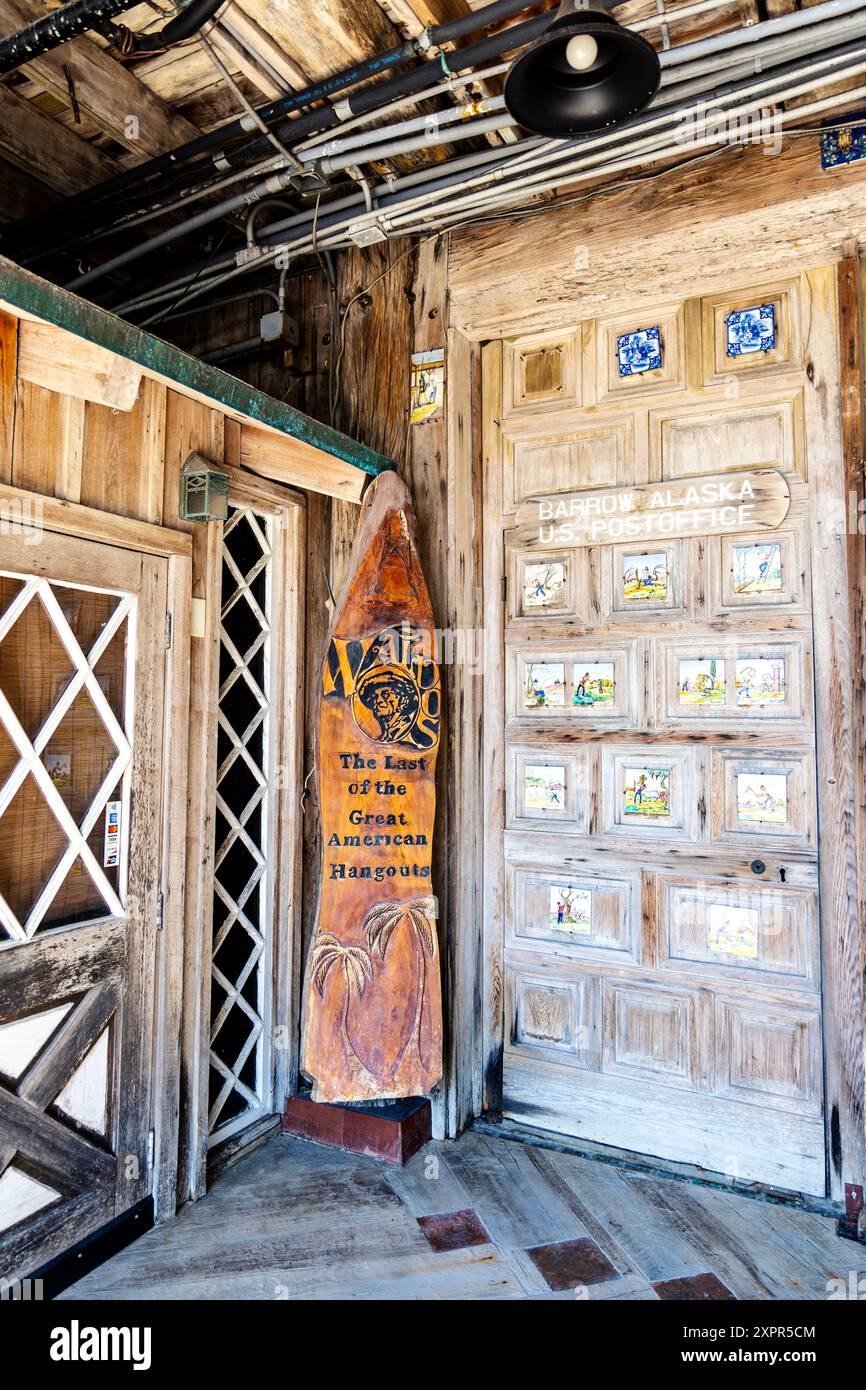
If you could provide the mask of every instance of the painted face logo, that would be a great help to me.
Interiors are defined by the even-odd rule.
[[[323,671],[323,697],[349,699],[355,724],[370,739],[379,743],[407,745],[420,750],[431,750],[438,745],[440,718],[440,684],[439,669],[429,652],[431,637],[426,630],[411,624],[386,630],[373,637],[356,640],[332,639]]]

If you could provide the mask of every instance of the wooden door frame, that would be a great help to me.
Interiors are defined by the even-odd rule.
[[[164,777],[162,799],[162,928],[157,932],[158,954],[154,966],[153,1030],[153,1108],[151,1118],[155,1136],[152,1192],[155,1221],[165,1221],[175,1213],[180,1083],[180,1047],[181,992],[179,986],[183,968],[183,923],[186,862],[186,811],[187,777],[186,759],[180,758],[170,777]],[[0,503],[34,519],[47,532],[167,559],[167,612],[174,637],[166,655],[162,749],[165,768],[170,766],[174,750],[185,746],[189,706],[188,644],[183,642],[189,619],[193,548],[189,535],[172,529],[48,497],[0,483]]]
[[[189,748],[188,872],[186,905],[182,1040],[184,1084],[177,1179],[179,1201],[196,1200],[208,1189],[208,1074],[214,873],[214,822],[216,787],[222,552],[222,522],[200,526],[193,535],[193,593],[204,602],[204,626],[191,643],[191,698],[188,730]],[[219,465],[229,478],[229,502],[268,514],[276,520],[281,541],[275,551],[274,592],[280,595],[281,620],[277,629],[275,662],[281,670],[282,706],[275,744],[275,763],[283,769],[281,794],[276,815],[273,917],[284,928],[274,936],[272,988],[274,1026],[282,1030],[272,1050],[271,1087],[277,1102],[296,1086],[299,1062],[301,898],[301,791],[303,779],[304,623],[306,495],[228,464]],[[224,1142],[235,1147],[251,1136],[243,1131]],[[269,1121],[265,1116],[252,1124],[254,1131]],[[287,657],[295,652],[294,667]]]
[[[813,613],[820,615],[815,627],[816,702],[823,1015],[826,1142],[829,1198],[837,1205],[844,1201],[846,1184],[866,1182],[864,1043],[866,1039],[863,988],[866,941],[866,703],[864,692],[866,588],[866,542],[861,534],[849,534],[847,514],[840,518],[838,503],[864,499],[863,310],[858,249],[849,242],[836,263],[801,273],[810,300],[806,307],[804,423],[812,501],[826,497],[827,507],[810,507],[813,562]],[[504,337],[482,347],[481,413],[483,448],[483,607],[485,627],[483,769],[483,818],[484,856],[482,880],[483,965],[480,978],[484,1108],[496,1112],[501,1106],[504,1017],[503,899],[505,762],[501,736],[505,726],[502,510],[502,437]],[[697,298],[703,291],[693,278],[682,289],[682,300]]]

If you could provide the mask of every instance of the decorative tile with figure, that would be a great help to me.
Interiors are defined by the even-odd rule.
[[[550,887],[549,902],[549,925],[551,929],[569,934],[590,935],[592,930],[592,890],[579,888],[569,885],[555,885]]]
[[[565,586],[566,580],[565,564],[559,562],[527,564],[524,571],[524,607],[535,608],[549,606],[557,600]]]
[[[740,594],[774,592],[782,592],[782,570],[781,547],[780,542],[769,542],[763,545],[733,546],[733,588],[735,593]]]
[[[617,359],[620,378],[643,373],[660,368],[662,364],[662,349],[659,326],[653,326],[648,328],[617,336]]]
[[[733,357],[768,351],[775,347],[775,312],[772,303],[731,312],[726,319],[726,356]]]
[[[667,555],[661,552],[638,554],[627,554],[623,556],[622,565],[623,600],[628,602],[663,601],[668,598],[668,578]]]
[[[708,905],[707,922],[707,940],[710,953],[755,959],[758,955],[759,914],[757,909],[721,903],[712,903]]]
[[[613,663],[603,662],[601,663],[577,663],[574,668],[574,677],[572,703],[578,707],[589,707],[613,704],[615,700],[615,669]]]
[[[565,805],[565,770],[563,766],[535,765],[527,765],[525,769],[525,805],[527,810],[563,810]]]
[[[670,767],[625,767],[624,812],[626,816],[641,817],[653,819],[670,817]]]
[[[786,693],[785,670],[785,658],[765,658],[755,657],[736,661],[736,678],[737,704],[742,707],[758,706],[784,702]]]
[[[681,704],[713,705],[725,703],[725,663],[723,659],[710,658],[684,659],[679,661],[679,700]]]
[[[527,710],[554,707],[564,707],[566,690],[564,663],[527,663],[526,668],[525,703]]]
[[[736,782],[737,816],[740,821],[763,823],[787,824],[787,777],[783,774],[758,773],[738,773]]]

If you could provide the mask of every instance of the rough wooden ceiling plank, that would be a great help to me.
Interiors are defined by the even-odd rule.
[[[235,34],[266,60],[270,67],[283,78],[291,89],[301,90],[309,84],[309,75],[305,68],[286,54],[280,44],[249,14],[235,3],[220,18],[220,27]]]
[[[119,166],[61,124],[38,111],[36,107],[18,97],[7,87],[0,84],[0,150],[8,160],[58,193],[71,194],[101,181],[114,173]]]
[[[80,109],[94,120],[98,126],[142,159],[175,147],[195,137],[199,131],[139,81],[135,74],[86,37],[81,37],[39,57],[26,65],[24,72],[68,106],[70,102],[68,72]],[[0,29],[9,34],[31,21],[34,8],[24,0],[0,0]],[[137,133],[132,136],[128,116],[137,117]]]
[[[301,65],[313,79],[323,78],[343,67],[390,47],[399,41],[399,35],[375,0],[318,0],[315,5],[306,0],[236,0],[230,13],[242,10],[269,33],[290,59]]]
[[[472,7],[464,0],[378,0],[379,5],[394,25],[409,37],[415,37],[429,26],[435,26],[464,16],[471,13]]]

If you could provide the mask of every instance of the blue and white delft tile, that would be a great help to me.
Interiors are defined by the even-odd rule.
[[[767,351],[775,347],[775,326],[774,307],[771,303],[730,313],[726,318],[726,356],[733,357]]]
[[[836,129],[829,129],[823,132],[820,137],[821,165],[824,170],[858,161],[866,157],[866,126],[844,126]]]
[[[617,359],[620,378],[653,370],[662,367],[662,351],[659,326],[656,326],[617,336]]]

